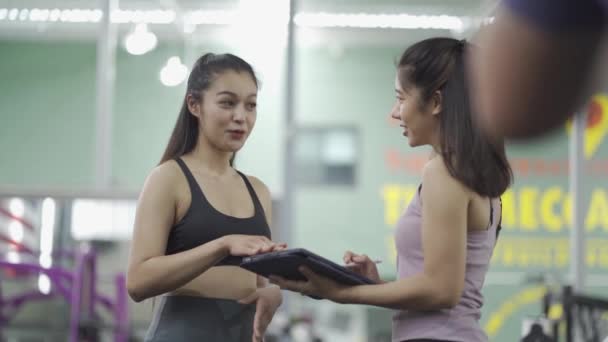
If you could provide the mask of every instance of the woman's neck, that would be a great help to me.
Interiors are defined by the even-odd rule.
[[[196,164],[210,174],[216,176],[223,176],[232,171],[232,167],[230,165],[230,159],[234,153],[221,151],[211,145],[206,141],[201,138],[196,146],[189,154]]]

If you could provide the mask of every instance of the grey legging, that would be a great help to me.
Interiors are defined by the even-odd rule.
[[[233,300],[215,299],[190,296],[162,296],[157,305],[151,324],[146,335],[145,342],[181,342],[200,341],[213,342],[217,341],[228,342],[251,342],[253,332],[253,320],[255,312],[255,304],[243,305]]]

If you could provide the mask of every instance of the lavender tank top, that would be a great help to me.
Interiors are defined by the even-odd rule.
[[[480,311],[483,304],[483,296],[481,292],[497,237],[497,230],[500,223],[500,215],[501,207],[499,199],[491,199],[492,217],[487,230],[481,231],[469,232],[467,238],[467,246],[464,289],[459,302],[454,308],[435,311],[421,311],[407,310],[397,311],[393,318],[393,342],[399,342],[411,339],[432,339],[459,342],[487,342],[488,338],[479,325]],[[422,204],[419,190],[417,192],[404,214],[398,221],[395,236],[397,255],[397,270],[399,279],[410,277],[423,271],[423,256],[421,240]]]

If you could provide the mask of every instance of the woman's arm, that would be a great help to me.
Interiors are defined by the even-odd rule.
[[[422,232],[422,247],[424,255],[424,268],[420,274],[393,282],[375,285],[367,285],[350,287],[342,286],[307,270],[303,271],[309,280],[308,282],[294,282],[272,277],[273,281],[282,287],[309,295],[321,296],[337,302],[372,305],[396,309],[433,310],[452,307],[458,303],[464,286],[465,261],[466,257],[467,211],[469,195],[465,187],[451,177],[440,158],[435,158],[424,168],[422,194],[423,207]]]
[[[265,217],[268,224],[272,231],[272,198],[269,190],[267,186],[260,180],[256,177],[252,176],[247,176],[247,177],[255,191],[264,210]],[[257,275],[256,283],[258,288],[263,288],[269,286],[268,279],[263,276]]]
[[[280,288],[274,285],[269,285],[267,278],[257,275],[257,285],[258,289],[251,295],[239,301],[241,304],[248,304],[256,302],[256,313],[254,317],[254,332],[253,341],[262,341],[268,326],[272,320],[276,311],[281,305],[283,300]],[[266,219],[269,227],[272,227],[272,204],[270,191],[264,183],[255,177],[249,175],[248,177],[259,199],[264,210]],[[283,243],[278,246],[284,246]]]
[[[179,171],[174,163],[167,163],[158,167],[150,174],[145,183],[139,199],[137,208],[127,276],[127,290],[134,301],[138,302],[151,297],[177,289],[201,274],[225,257],[231,254],[242,255],[265,251],[271,246],[270,241],[264,237],[231,235],[214,240],[192,249],[171,255],[165,255],[167,239],[175,218],[176,198],[176,185],[179,181]],[[239,240],[237,245],[234,240]]]
[[[367,304],[400,309],[433,310],[452,307],[458,303],[464,286],[466,255],[467,213],[469,194],[465,187],[450,176],[441,158],[436,158],[427,164],[423,172],[422,201],[422,244],[424,263],[424,269],[420,274],[393,282],[379,285],[351,287],[344,290],[342,301],[353,303]]]
[[[127,288],[130,295],[135,302],[173,290],[185,284],[228,255],[227,248],[219,240],[212,241],[197,248],[173,255],[165,255],[167,239],[175,217],[176,199],[175,186],[178,182],[175,166],[170,163],[165,163],[152,171],[145,183],[139,199],[137,208],[127,276]]]

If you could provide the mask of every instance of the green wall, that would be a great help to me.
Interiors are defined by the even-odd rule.
[[[95,131],[96,57],[95,44],[58,42],[49,43],[1,41],[0,46],[0,76],[4,81],[0,101],[0,184],[29,188],[63,187],[73,189],[93,188],[95,181]],[[149,171],[158,163],[175,122],[185,91],[185,82],[175,87],[164,87],[159,80],[159,71],[171,55],[182,55],[183,62],[190,66],[199,55],[208,52],[235,52],[234,48],[223,46],[181,46],[163,45],[143,56],[130,56],[121,47],[117,47],[112,150],[112,188],[137,193]],[[282,123],[282,80],[265,82],[269,77],[260,72],[261,83],[258,121],[247,145],[237,158],[238,165],[246,172],[258,175],[273,189],[278,189],[281,183],[280,170],[282,160],[279,127]],[[248,150],[259,151],[263,148],[267,151],[270,158],[262,164],[257,156],[252,158]]]
[[[3,41],[0,45],[0,76],[3,85],[1,93],[0,116],[0,184],[33,185],[82,186],[93,182],[93,170],[95,89],[94,85],[95,69],[95,50],[92,44],[15,43]]]

